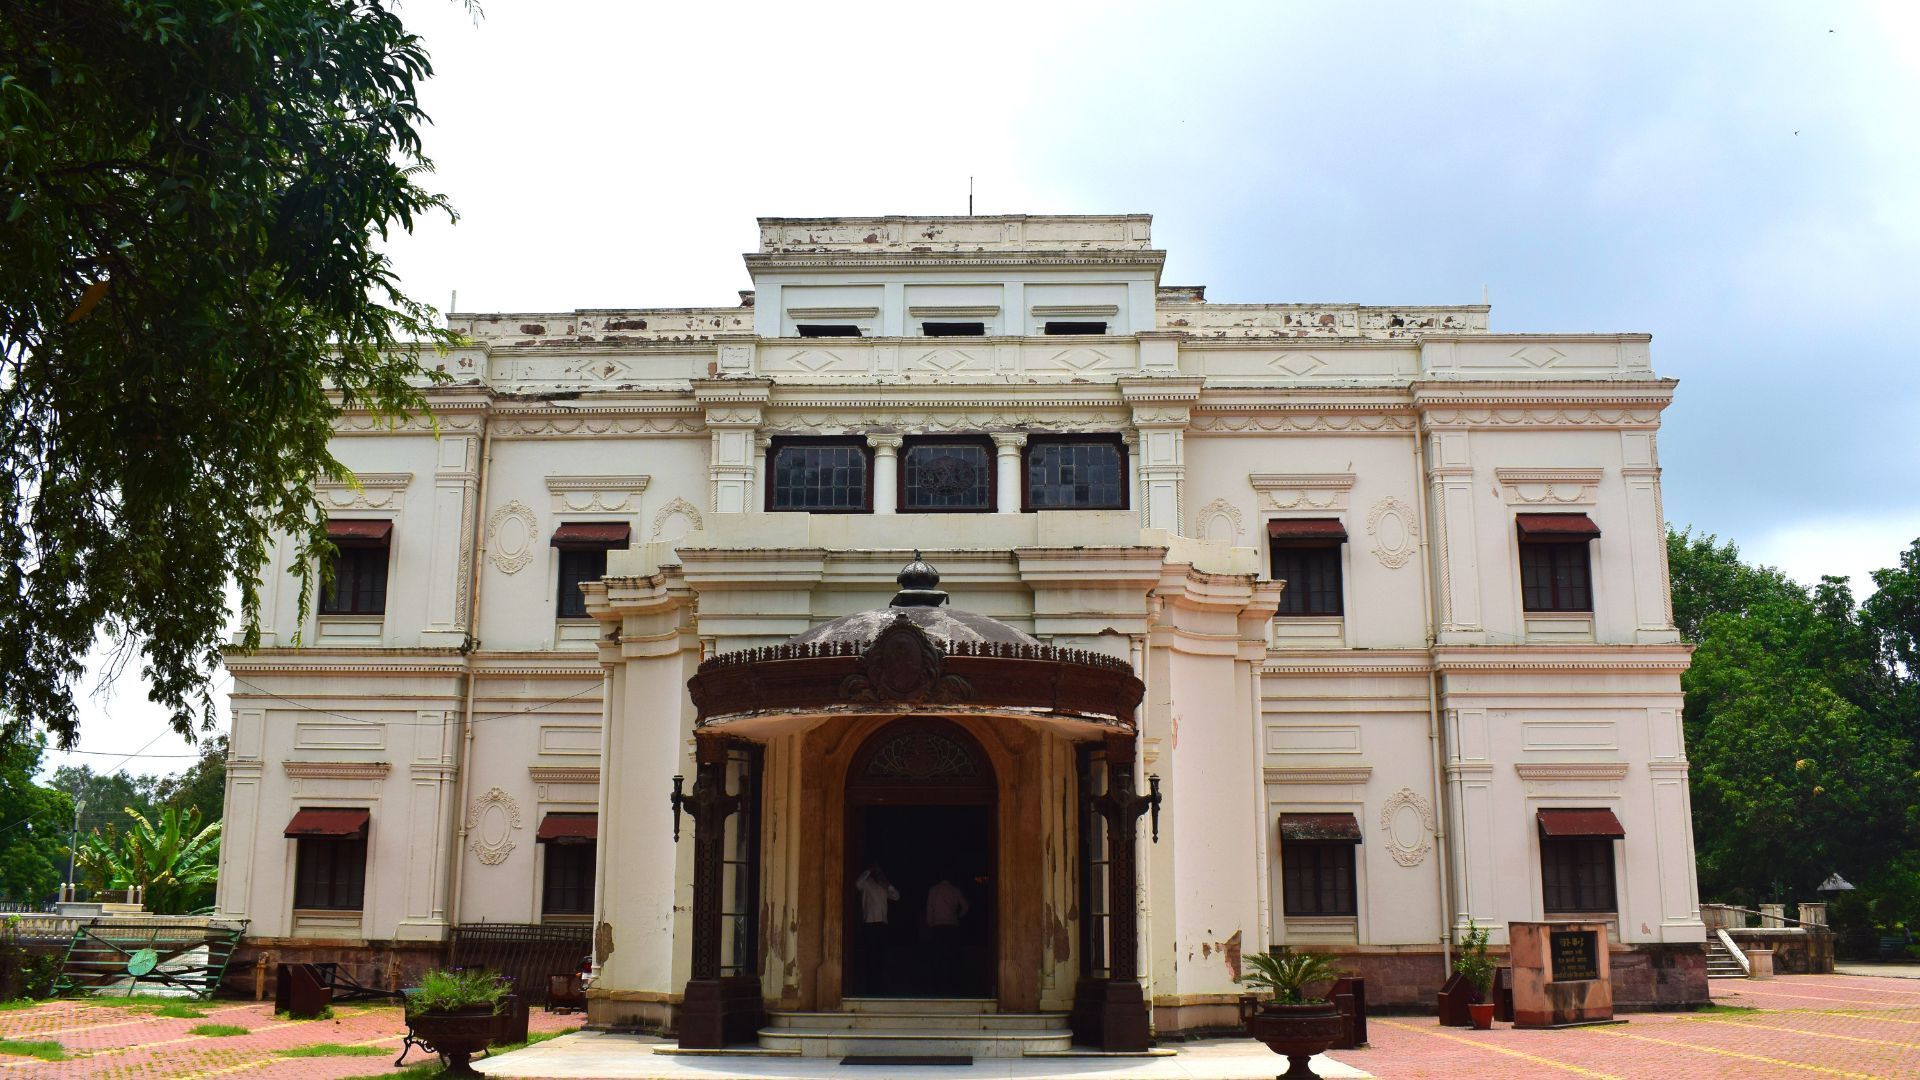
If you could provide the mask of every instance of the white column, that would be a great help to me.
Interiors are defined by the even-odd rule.
[[[1143,493],[1143,523],[1146,528],[1164,530],[1173,535],[1182,535],[1182,491],[1184,476],[1184,414],[1178,424],[1136,424],[1139,436],[1140,487]]]
[[[1442,431],[1431,434],[1428,474],[1432,511],[1429,519],[1435,535],[1432,553],[1441,621],[1438,636],[1439,643],[1482,643],[1486,635],[1482,621],[1479,570],[1480,563],[1474,515],[1473,471],[1468,455],[1468,433],[1464,431]]]
[[[1003,514],[1020,513],[1022,506],[1022,482],[1021,477],[1022,451],[1028,436],[1023,432],[992,433],[996,453],[997,487],[996,512]]]
[[[465,628],[471,597],[467,595],[479,520],[473,509],[477,491],[479,439],[473,436],[445,436],[439,441],[434,480],[432,531],[428,539],[428,576],[424,625],[419,628],[418,644],[429,646],[457,646],[465,640]],[[415,628],[400,624],[391,612],[383,629],[387,644],[397,644]],[[399,535],[396,540],[403,546],[402,563],[419,550],[417,541]]]
[[[760,510],[760,505],[755,502],[756,490],[755,479],[761,467],[756,461],[761,414],[759,408],[709,408],[706,420],[711,439],[710,465],[710,510],[721,513],[739,513]]]
[[[890,515],[897,513],[898,477],[898,451],[904,439],[899,434],[882,433],[866,435],[866,441],[873,450],[873,513]]]

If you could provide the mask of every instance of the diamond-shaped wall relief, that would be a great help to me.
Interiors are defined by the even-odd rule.
[[[1108,354],[1095,349],[1083,348],[1075,348],[1056,353],[1052,360],[1070,369],[1083,371],[1098,367],[1106,366],[1112,362],[1114,358]]]
[[[1528,345],[1509,355],[1534,368],[1546,368],[1565,358],[1566,354],[1552,347],[1539,345]]]
[[[1302,377],[1326,365],[1326,361],[1313,354],[1304,354],[1282,353],[1268,362],[1268,366],[1296,377]]]

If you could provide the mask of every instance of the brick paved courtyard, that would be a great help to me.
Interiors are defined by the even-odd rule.
[[[1371,1048],[1335,1054],[1339,1061],[1387,1080],[1470,1076],[1478,1080],[1564,1076],[1640,1078],[1920,1077],[1920,980],[1826,974],[1782,977],[1768,982],[1715,982],[1713,989],[1718,1005],[1755,1011],[1630,1015],[1626,1025],[1552,1032],[1518,1031],[1501,1024],[1490,1032],[1438,1028],[1430,1017],[1376,1017],[1371,1024]],[[394,1007],[339,1006],[331,1021],[277,1020],[267,1004],[215,1002],[195,1006],[205,1017],[155,1016],[154,1004],[120,1007],[62,1001],[0,1012],[0,1080],[12,1076],[197,1078],[223,1076],[332,1079],[393,1074],[403,1026]],[[1242,1063],[1229,1066],[1243,1040],[1193,1045],[1177,1058],[1133,1063],[1115,1061],[1060,1063],[1060,1073],[1109,1077],[1253,1075]],[[643,1041],[632,1050],[678,1075],[767,1077],[818,1073],[787,1060],[653,1058]],[[379,1049],[380,1056],[294,1057],[288,1053],[318,1044]],[[58,1043],[68,1060],[50,1061],[6,1051],[31,1041]],[[532,1030],[551,1032],[578,1026],[579,1017],[534,1013]],[[952,1078],[1013,1074],[984,1062],[973,1069],[912,1070]],[[204,1024],[246,1029],[242,1035],[194,1034]],[[884,1080],[871,1068],[858,1075]]]

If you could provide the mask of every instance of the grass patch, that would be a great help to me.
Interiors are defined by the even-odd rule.
[[[10,1001],[0,1002],[0,1012],[12,1012],[30,1009],[49,1002],[56,999],[43,999],[22,998]]]
[[[318,1057],[370,1057],[383,1056],[391,1051],[387,1048],[379,1046],[360,1046],[331,1043],[317,1043],[278,1051],[278,1056],[299,1058]],[[433,1062],[434,1068],[438,1070],[438,1062]]]
[[[176,1001],[171,1001],[161,1005],[153,1010],[153,1015],[166,1018],[195,1019],[205,1018],[208,1014],[205,1010],[191,1003]]]
[[[1750,1014],[1762,1011],[1755,1007],[1715,1004],[1711,1003],[1700,1007],[1694,1011],[1699,1014]]]
[[[282,1011],[275,1013],[275,1018],[280,1020],[287,1021],[302,1019],[327,1020],[334,1019],[335,1015],[334,1008],[330,1005],[323,1007],[316,1016],[309,1018],[294,1017],[290,1012]]]
[[[0,1039],[0,1054],[31,1057],[54,1062],[67,1060],[68,1056],[60,1043],[48,1040],[22,1040]]]
[[[247,1034],[251,1029],[235,1025],[221,1024],[202,1024],[190,1029],[190,1034],[213,1037],[229,1037]]]

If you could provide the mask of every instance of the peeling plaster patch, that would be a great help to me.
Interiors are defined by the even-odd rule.
[[[536,336],[546,334],[546,327],[542,324],[537,324],[530,323],[519,326],[520,333],[524,335]]]
[[[1231,978],[1238,983],[1242,973],[1242,931],[1237,930],[1232,936],[1220,945],[1220,951],[1227,965]]]
[[[602,920],[596,931],[594,941],[596,959],[597,963],[604,964],[614,951],[614,938],[613,929],[610,922]]]

